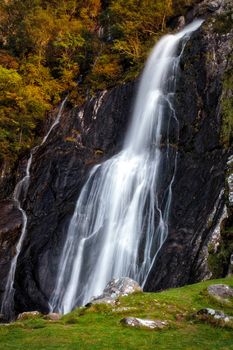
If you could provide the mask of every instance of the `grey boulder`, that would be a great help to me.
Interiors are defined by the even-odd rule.
[[[212,320],[218,321],[222,321],[225,323],[231,322],[233,321],[233,317],[225,314],[224,312],[212,309],[213,308],[205,308],[200,310],[196,313],[196,317],[202,320],[209,321],[214,321]]]
[[[207,290],[209,295],[218,301],[229,302],[232,297],[233,300],[233,288],[229,287],[228,285],[222,284],[217,284],[213,285],[210,285]]]
[[[162,329],[168,325],[168,323],[167,321],[155,320],[144,319],[131,317],[129,317],[122,319],[120,322],[124,325],[137,328],[157,329]]]
[[[117,299],[122,296],[126,296],[130,294],[143,291],[139,284],[135,281],[130,278],[126,277],[122,277],[122,278],[113,279],[108,283],[103,292],[100,296],[96,297],[95,297],[91,300],[90,304],[107,304],[114,305],[117,303]]]

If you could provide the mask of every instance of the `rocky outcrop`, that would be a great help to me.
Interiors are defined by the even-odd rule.
[[[117,301],[118,298],[122,296],[126,296],[130,294],[143,291],[142,289],[137,282],[127,277],[121,277],[123,278],[114,279],[109,282],[100,296],[96,297],[91,300],[90,304],[106,304],[115,305]]]
[[[143,291],[142,289],[137,282],[127,277],[121,277],[123,278],[114,279],[108,283],[103,292],[104,293],[111,295],[113,297],[126,296],[130,294]]]
[[[0,163],[0,200],[3,200],[11,196],[11,195],[14,190],[14,185],[16,180],[15,178],[16,168],[15,170],[16,166],[17,165],[9,167],[7,163]]]
[[[42,314],[38,311],[32,311],[30,312],[24,312],[18,315],[17,320],[21,320],[34,319],[42,316]]]
[[[173,188],[172,209],[170,214],[169,235],[151,269],[144,290],[151,291],[192,283],[211,276],[207,263],[208,247],[223,219],[225,201],[224,192],[226,163],[231,151],[230,147],[226,148],[222,141],[223,124],[222,101],[224,94],[224,73],[229,70],[232,34],[221,17],[228,12],[228,1],[223,1],[216,9],[208,7],[205,11],[200,6],[188,14],[186,20],[190,20],[195,16],[206,15],[207,21],[192,37],[187,44],[182,55],[179,77],[177,81],[176,114],[179,121],[179,142],[170,146],[178,150],[177,170]],[[15,292],[16,312],[38,310],[48,313],[48,299],[54,287],[59,257],[66,237],[67,228],[75,207],[76,200],[92,166],[109,158],[121,149],[131,113],[137,83],[131,83],[100,93],[80,108],[71,108],[67,105],[60,122],[53,130],[44,144],[35,150],[32,161],[30,182],[26,199],[22,205],[28,216],[27,234],[18,260],[15,283]],[[12,223],[18,216],[17,232],[8,230],[7,236],[8,246],[2,241],[0,255],[0,263],[2,267],[6,258],[8,264],[14,252],[14,245],[18,237],[20,225],[19,212],[12,213],[7,217],[1,210],[1,217]],[[6,278],[7,267],[1,270],[2,276],[1,291]]]

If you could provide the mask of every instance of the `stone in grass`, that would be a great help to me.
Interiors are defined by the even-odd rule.
[[[32,311],[28,312],[25,312],[21,313],[18,315],[17,320],[24,320],[36,318],[40,317],[43,315],[38,311]]]
[[[46,315],[45,316],[44,318],[48,320],[55,321],[57,321],[61,319],[62,315],[58,313],[51,313],[53,312],[50,313]]]
[[[118,313],[127,312],[131,312],[137,310],[137,308],[135,307],[118,307],[116,308],[115,308],[111,311]]]
[[[92,299],[91,302],[86,305],[87,306],[95,304],[105,304],[113,306],[115,306],[117,303],[116,299],[115,299],[110,296],[104,295],[103,294],[97,297]]]
[[[137,282],[130,278],[126,277],[121,277],[123,278],[114,279],[109,282],[105,288],[103,293],[106,294],[110,295],[114,298],[115,297],[124,296],[137,292],[141,292],[143,291],[139,284]]]
[[[126,277],[121,277],[123,278],[114,279],[109,282],[100,296],[96,297],[94,297],[88,305],[95,304],[108,304],[113,306],[117,304],[117,299],[121,296],[126,296],[133,293],[137,292],[141,292],[143,291],[139,284],[135,281],[130,278]]]
[[[124,318],[120,321],[121,323],[122,324],[131,327],[139,328],[156,329],[161,329],[165,328],[168,324],[168,322],[167,321],[155,320],[143,319],[131,317],[126,317],[128,318]]]
[[[232,299],[233,297],[233,288],[229,287],[228,285],[222,284],[218,284],[214,285],[210,285],[207,290],[209,295],[219,301],[225,302],[229,302],[231,297]]]
[[[225,323],[231,322],[233,321],[233,317],[230,316],[225,314],[224,312],[212,309],[213,308],[205,308],[200,310],[196,313],[196,317],[202,320],[209,321],[222,321]]]

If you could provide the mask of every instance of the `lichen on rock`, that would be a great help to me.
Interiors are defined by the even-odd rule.
[[[120,322],[124,325],[131,327],[139,328],[154,329],[162,329],[168,326],[168,322],[167,321],[155,320],[144,319],[133,317],[129,317],[122,319]]]

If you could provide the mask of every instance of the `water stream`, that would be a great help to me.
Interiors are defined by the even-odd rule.
[[[15,274],[17,265],[18,257],[21,251],[22,246],[26,235],[27,229],[27,215],[25,211],[22,207],[26,197],[30,181],[30,172],[33,156],[39,146],[43,145],[46,141],[51,132],[55,126],[59,123],[62,112],[67,98],[65,98],[62,102],[59,108],[57,116],[54,121],[45,137],[43,139],[40,145],[32,149],[27,163],[25,176],[16,184],[13,195],[13,199],[15,202],[17,207],[20,211],[22,215],[22,225],[21,234],[18,242],[16,248],[15,254],[11,262],[11,264],[7,279],[6,285],[2,300],[1,307],[1,312],[7,319],[11,320],[14,316],[14,291],[15,293],[14,284]]]

